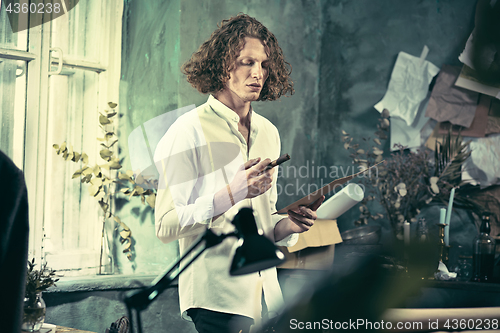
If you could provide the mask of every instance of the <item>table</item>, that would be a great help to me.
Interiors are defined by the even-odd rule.
[[[56,325],[55,332],[54,329],[48,331],[48,328],[45,328],[43,325],[40,331],[42,333],[48,332],[49,333],[65,333],[69,332],[74,333],[97,333],[95,332],[87,331],[78,329],[61,326]]]

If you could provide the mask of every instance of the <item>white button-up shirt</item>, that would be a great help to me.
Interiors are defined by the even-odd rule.
[[[239,200],[235,198],[236,204],[221,216],[213,220],[220,212],[214,212],[214,194],[229,185],[245,162],[256,157],[275,159],[280,156],[280,141],[277,129],[271,122],[251,110],[251,123],[248,147],[245,139],[238,130],[239,115],[211,95],[205,104],[179,117],[160,141],[156,149],[154,158],[160,175],[160,182],[156,199],[155,220],[157,236],[164,244],[178,239],[181,256],[207,227],[216,233],[228,233],[234,231],[234,225],[230,222],[242,207],[252,207],[258,228],[262,229],[268,238],[274,241],[274,227],[283,217],[271,214],[276,212],[277,190],[276,183],[277,177],[275,172],[271,189],[256,198]],[[189,319],[185,312],[190,308],[202,308],[215,311],[241,315],[254,318],[260,314],[261,304],[256,295],[261,295],[263,291],[265,301],[270,313],[278,313],[284,304],[277,278],[276,268],[240,276],[230,276],[229,271],[232,259],[235,237],[228,237],[220,244],[207,250],[183,272],[179,275],[179,293],[182,318]],[[290,247],[295,244],[298,238],[298,234],[292,234],[277,244]],[[184,261],[187,262],[198,251],[195,252]]]

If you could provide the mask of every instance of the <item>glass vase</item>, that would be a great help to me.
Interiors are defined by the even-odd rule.
[[[22,331],[33,332],[38,332],[43,324],[45,319],[46,309],[46,305],[42,297],[42,292],[39,292],[29,297],[25,297],[24,302],[24,308],[22,327]]]

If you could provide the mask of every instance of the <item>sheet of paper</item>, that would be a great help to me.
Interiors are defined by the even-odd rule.
[[[471,53],[473,48],[474,42],[473,37],[474,33],[474,29],[467,41],[464,49],[462,53],[460,54],[458,59],[464,64],[472,68],[474,68],[472,61]]]
[[[482,82],[478,79],[477,75],[473,69],[466,65],[464,65],[457,80],[455,84],[456,86],[492,96],[500,100],[500,84],[492,86],[493,85],[488,85]]]
[[[397,58],[386,93],[382,100],[374,106],[380,113],[384,109],[388,109],[390,113],[391,117],[399,117],[405,121],[408,126],[412,124],[418,112],[419,105],[425,98],[427,94],[429,85],[435,75],[439,72],[439,68],[425,59],[425,52],[423,52],[424,58],[416,57],[400,51]]]
[[[336,221],[332,220],[324,220],[318,219],[311,228],[307,231],[303,233],[299,234],[299,239],[295,245],[291,247],[288,247],[288,251],[291,253],[301,250],[308,247],[317,247],[341,243],[342,241],[338,227]]]
[[[359,175],[366,172],[371,172],[368,170],[376,168],[380,164],[386,161],[382,161],[378,163],[365,170],[349,176],[337,179],[317,190],[304,197],[293,203],[278,211],[273,214],[286,214],[290,210],[296,209],[302,205],[308,205],[312,203],[321,197],[336,189],[338,185],[341,185],[345,183]]]
[[[341,190],[324,202],[322,204],[317,211],[317,217],[321,219],[325,219],[334,220],[336,219],[358,203],[363,200],[364,196],[364,191],[362,187],[354,183],[350,183]]]
[[[479,93],[455,86],[455,82],[460,74],[461,68],[456,66],[443,65],[434,85],[426,112],[426,116],[441,122],[449,121],[450,123],[468,128],[472,123],[475,115],[475,111],[478,103]]]
[[[470,158],[464,166],[470,176],[483,188],[500,183],[500,134],[496,134],[481,138],[471,138],[470,148],[472,152]]]
[[[484,137],[488,123],[488,115],[490,107],[491,101],[491,97],[486,95],[480,94],[480,101],[476,108],[474,120],[469,128],[466,128],[458,126],[454,126],[449,122],[444,122],[440,123],[439,130],[439,134],[443,135],[449,132],[450,127],[452,127],[452,134],[457,135],[460,129],[462,137]]]
[[[398,144],[410,148],[417,148],[421,146],[421,131],[422,129],[430,119],[424,115],[429,101],[430,93],[421,103],[416,117],[413,123],[409,127],[404,120],[398,117],[390,117],[390,146],[392,152],[398,149],[393,145]]]

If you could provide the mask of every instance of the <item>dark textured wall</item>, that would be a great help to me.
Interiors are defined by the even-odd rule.
[[[255,110],[272,121],[278,127],[282,141],[282,152],[293,156],[286,166],[303,172],[297,179],[284,167],[280,174],[279,186],[292,185],[292,195],[280,195],[278,209],[301,197],[318,186],[343,175],[312,175],[312,166],[335,166],[352,172],[351,161],[341,142],[341,129],[356,137],[373,135],[379,114],[373,107],[384,95],[397,54],[402,51],[419,57],[424,44],[430,49],[427,59],[439,67],[444,64],[459,65],[458,58],[473,27],[475,0],[315,0],[309,1],[257,0],[252,1],[192,0],[126,0],[123,23],[122,75],[119,106],[121,114],[119,130],[121,153],[125,167],[130,168],[127,137],[133,130],[154,117],[187,105],[204,103],[207,98],[190,87],[180,72],[180,67],[211,33],[220,21],[241,12],[254,16],[268,27],[277,37],[288,61],[292,64],[296,94],[277,102],[254,103]],[[155,238],[153,211],[145,206],[117,201],[117,213],[132,229],[135,249],[133,261],[128,262],[116,247],[117,272],[128,274],[158,274],[176,257],[176,244],[163,244]],[[124,310],[115,293],[88,294],[78,300],[78,295],[59,297],[55,294],[50,300],[49,319],[64,324],[60,319],[66,317],[66,324],[101,331]],[[177,332],[193,330],[191,325],[185,327],[177,315],[178,301],[175,293],[170,292],[145,315],[160,331],[162,326]],[[453,216],[454,229],[451,233],[452,245],[457,238],[454,233],[461,230],[461,242],[469,245],[475,231],[468,215],[459,212]],[[341,231],[351,228],[358,213],[355,207],[338,220]],[[437,217],[438,207],[429,207],[428,215],[432,224]],[[71,312],[96,321],[90,325],[82,323]]]
[[[180,67],[210,34],[221,20],[242,12],[258,18],[276,35],[287,59],[292,65],[296,93],[279,101],[254,103],[254,108],[273,122],[279,129],[282,141],[282,152],[291,154],[292,158],[280,171],[279,186],[288,185],[288,194],[279,196],[278,208],[283,207],[322,185],[353,170],[350,159],[341,142],[341,129],[345,130],[355,137],[373,135],[379,114],[373,107],[384,95],[397,54],[402,51],[419,56],[424,45],[430,49],[427,59],[439,67],[443,64],[459,65],[458,58],[473,27],[476,0],[403,1],[397,0],[269,1],[202,1],[185,0],[163,1],[159,0],[139,1],[131,0],[125,5],[121,92],[120,103],[122,115],[120,127],[121,146],[125,165],[130,168],[127,147],[127,138],[131,131],[150,119],[169,111],[192,104],[199,105],[205,102],[207,97],[199,93],[188,84],[180,71]],[[158,244],[153,233],[153,211],[140,205],[127,204],[120,212],[131,226],[134,233],[136,256],[132,264],[117,255],[121,271],[127,273],[156,272],[176,251],[175,245]],[[352,228],[358,213],[356,207],[338,219],[341,230]],[[311,172],[319,166],[336,167],[340,174],[331,173],[318,175]],[[389,225],[384,225],[385,234],[389,233]]]

